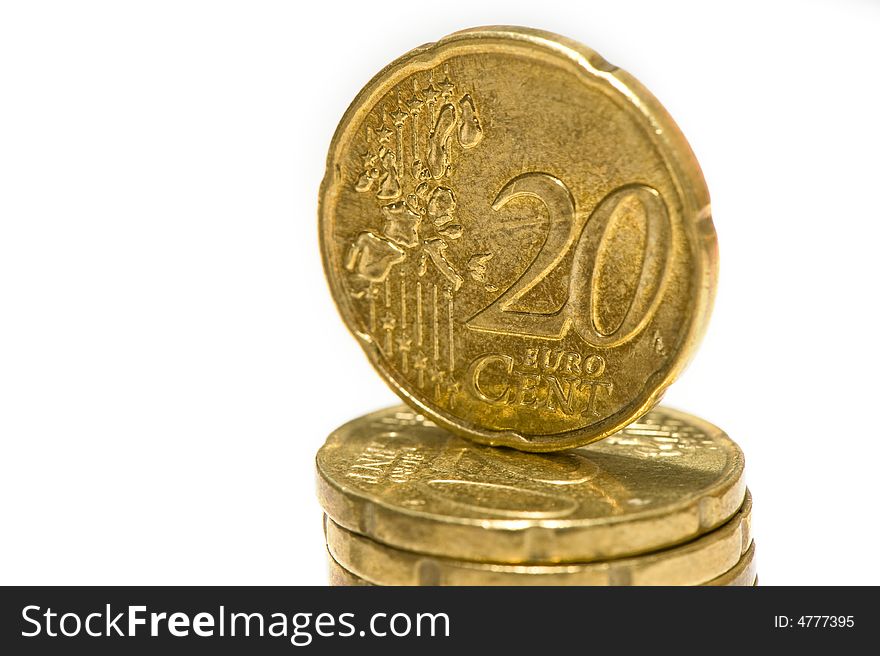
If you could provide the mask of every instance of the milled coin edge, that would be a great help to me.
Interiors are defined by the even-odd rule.
[[[724,575],[739,564],[752,546],[751,527],[751,496],[747,494],[742,507],[729,521],[717,529],[685,544],[629,558],[581,563],[549,564],[516,564],[469,561],[399,549],[348,530],[327,518],[326,523],[327,547],[334,559],[344,568],[365,580],[378,585],[478,585],[483,576],[490,585],[702,585]],[[676,582],[667,578],[669,568],[682,578]],[[699,557],[711,558],[703,563]],[[371,566],[379,569],[369,572]]]

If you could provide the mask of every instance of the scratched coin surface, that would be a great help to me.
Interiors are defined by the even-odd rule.
[[[743,455],[739,447],[715,426],[682,412],[659,407],[608,439],[564,453],[538,454],[483,446],[457,437],[405,406],[397,406],[358,418],[334,431],[317,454],[318,501],[333,521],[347,529],[400,549],[461,559],[514,563],[583,562],[643,553],[688,541],[721,525],[740,508],[745,492]]]
[[[381,585],[432,586],[549,585],[553,586],[662,585],[688,586],[705,584],[738,566],[751,543],[750,526],[751,501],[748,494],[740,511],[724,525],[711,532],[683,545],[638,556],[613,560],[549,565],[527,564],[504,564],[458,560],[406,551],[385,545],[345,529],[327,518],[325,527],[329,552],[341,566],[364,580]]]
[[[522,28],[469,29],[412,51],[382,70],[353,100],[332,141],[318,207],[324,268],[341,315],[378,371],[406,402],[448,429],[480,442],[532,451],[562,450],[609,436],[653,407],[693,353],[707,321],[716,282],[717,250],[706,187],[697,163],[682,134],[660,104],[634,78],[581,45],[555,35]]]

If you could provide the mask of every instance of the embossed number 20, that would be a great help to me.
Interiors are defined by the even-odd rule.
[[[559,340],[573,327],[587,343],[596,346],[612,346],[628,341],[643,329],[656,310],[671,248],[669,216],[664,202],[656,190],[642,184],[624,185],[604,196],[591,214],[577,213],[571,192],[561,180],[547,173],[531,172],[514,178],[503,187],[493,202],[493,209],[498,211],[516,197],[532,197],[542,201],[550,213],[548,234],[539,252],[518,280],[493,302],[470,319],[467,324],[470,329]],[[604,293],[599,283],[603,256],[613,255],[606,252],[612,227],[625,216],[633,217],[633,212],[643,223],[645,237],[642,252],[628,254],[641,259],[637,282],[625,293]],[[529,300],[529,293],[563,263],[570,267],[568,294],[561,306],[537,311]]]

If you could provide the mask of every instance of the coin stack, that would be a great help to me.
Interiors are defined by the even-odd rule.
[[[757,576],[742,451],[722,430],[694,416],[655,405],[692,355],[709,318],[717,274],[717,245],[703,176],[682,134],[656,99],[633,78],[585,47],[562,37],[525,28],[495,27],[462,31],[408,53],[384,69],[359,94],[343,118],[331,145],[319,209],[324,268],[342,317],[379,373],[407,404],[368,414],[333,431],[316,457],[332,585],[756,585]]]
[[[690,415],[660,407],[611,437],[588,446],[553,454],[534,454],[477,445],[456,437],[403,405],[368,415],[344,425],[332,434],[317,455],[319,500],[326,512],[325,527],[332,577],[334,584],[427,585],[752,585],[756,578],[750,523],[751,500],[744,485],[742,452],[721,430]]]

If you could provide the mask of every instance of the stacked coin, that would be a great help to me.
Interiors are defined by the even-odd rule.
[[[334,134],[320,196],[319,217],[323,264],[340,314],[378,372],[407,404],[355,420],[334,432],[318,454],[319,487],[333,582],[343,584],[420,585],[751,585],[756,577],[742,452],[722,431],[698,418],[655,406],[692,356],[708,321],[717,277],[717,246],[705,181],[688,143],[659,102],[638,81],[591,50],[564,37],[525,28],[489,27],[466,30],[417,48],[383,69],[355,98]]]
[[[745,487],[742,451],[720,429],[687,414],[660,407],[606,440],[562,453],[533,454],[478,445],[456,437],[403,405],[361,417],[332,433],[317,456],[319,498],[325,511],[325,530],[334,585],[753,585],[756,579],[753,547],[750,530],[751,499]]]

